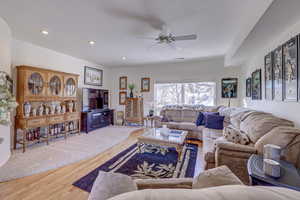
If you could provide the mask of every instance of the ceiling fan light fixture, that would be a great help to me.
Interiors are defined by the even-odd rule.
[[[41,30],[41,33],[44,35],[49,35],[49,32],[46,30]]]
[[[89,41],[89,43],[91,46],[95,45],[96,42],[94,41]]]
[[[122,56],[122,60],[126,60],[127,58],[124,56]]]

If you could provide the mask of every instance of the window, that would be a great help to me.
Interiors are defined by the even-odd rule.
[[[201,104],[209,106],[215,105],[215,92],[216,84],[213,82],[194,82],[192,83],[163,83],[155,84],[155,108],[156,112],[159,112],[163,106],[168,105],[190,105]]]

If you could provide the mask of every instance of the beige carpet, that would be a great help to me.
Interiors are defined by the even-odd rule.
[[[15,151],[9,160],[4,166],[0,167],[0,182],[6,181],[31,175],[60,167],[85,159],[90,158],[125,140],[129,136],[131,132],[139,128],[110,126],[108,127],[96,130],[87,134],[75,135],[68,137],[66,141],[62,138],[52,142],[48,146],[45,144],[40,144],[29,147],[25,153],[23,153],[19,150]]]

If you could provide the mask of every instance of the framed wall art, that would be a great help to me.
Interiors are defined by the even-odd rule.
[[[273,74],[272,59],[273,55],[274,54],[270,53],[269,54],[265,56],[264,62],[265,66],[265,99],[268,100],[273,100]]]
[[[127,92],[125,91],[121,91],[123,92],[119,92],[119,104],[121,105],[125,105],[126,104]]]
[[[150,90],[150,78],[141,78],[141,92],[149,92]]]
[[[85,66],[84,77],[84,84],[96,86],[102,86],[103,82],[103,70],[95,68],[93,68]]]
[[[251,92],[252,88],[251,90],[252,86],[251,84],[252,80],[251,82],[251,77],[250,77],[246,79],[246,97],[251,97]]]
[[[222,92],[222,98],[237,98],[238,81],[238,79],[236,78],[224,78],[224,80],[223,78],[221,82]]]
[[[273,51],[273,82],[274,94],[274,98],[272,98],[276,101],[282,101],[283,99],[283,74],[282,55],[282,46],[279,47]]]
[[[119,78],[119,89],[122,90],[127,90],[127,76],[123,76]]]
[[[261,100],[262,98],[262,92],[261,75],[261,69],[259,69],[255,71],[252,74],[252,100]]]
[[[299,38],[295,37],[293,38],[283,45],[283,92],[284,90],[283,99],[285,101],[297,101],[298,99],[298,87],[297,89],[298,83],[298,39]]]

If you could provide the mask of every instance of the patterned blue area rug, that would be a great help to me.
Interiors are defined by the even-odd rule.
[[[162,178],[169,178],[190,177],[194,176],[195,167],[197,156],[198,146],[195,144],[191,144],[189,143],[184,146],[183,151],[181,155],[180,162],[178,160],[178,154],[174,148],[162,148],[149,145],[141,147],[141,154],[138,149],[137,144],[135,144],[120,153],[85,176],[73,183],[73,185],[80,188],[85,191],[90,192],[94,182],[98,175],[99,170],[109,172],[113,172],[125,174],[137,179]]]

